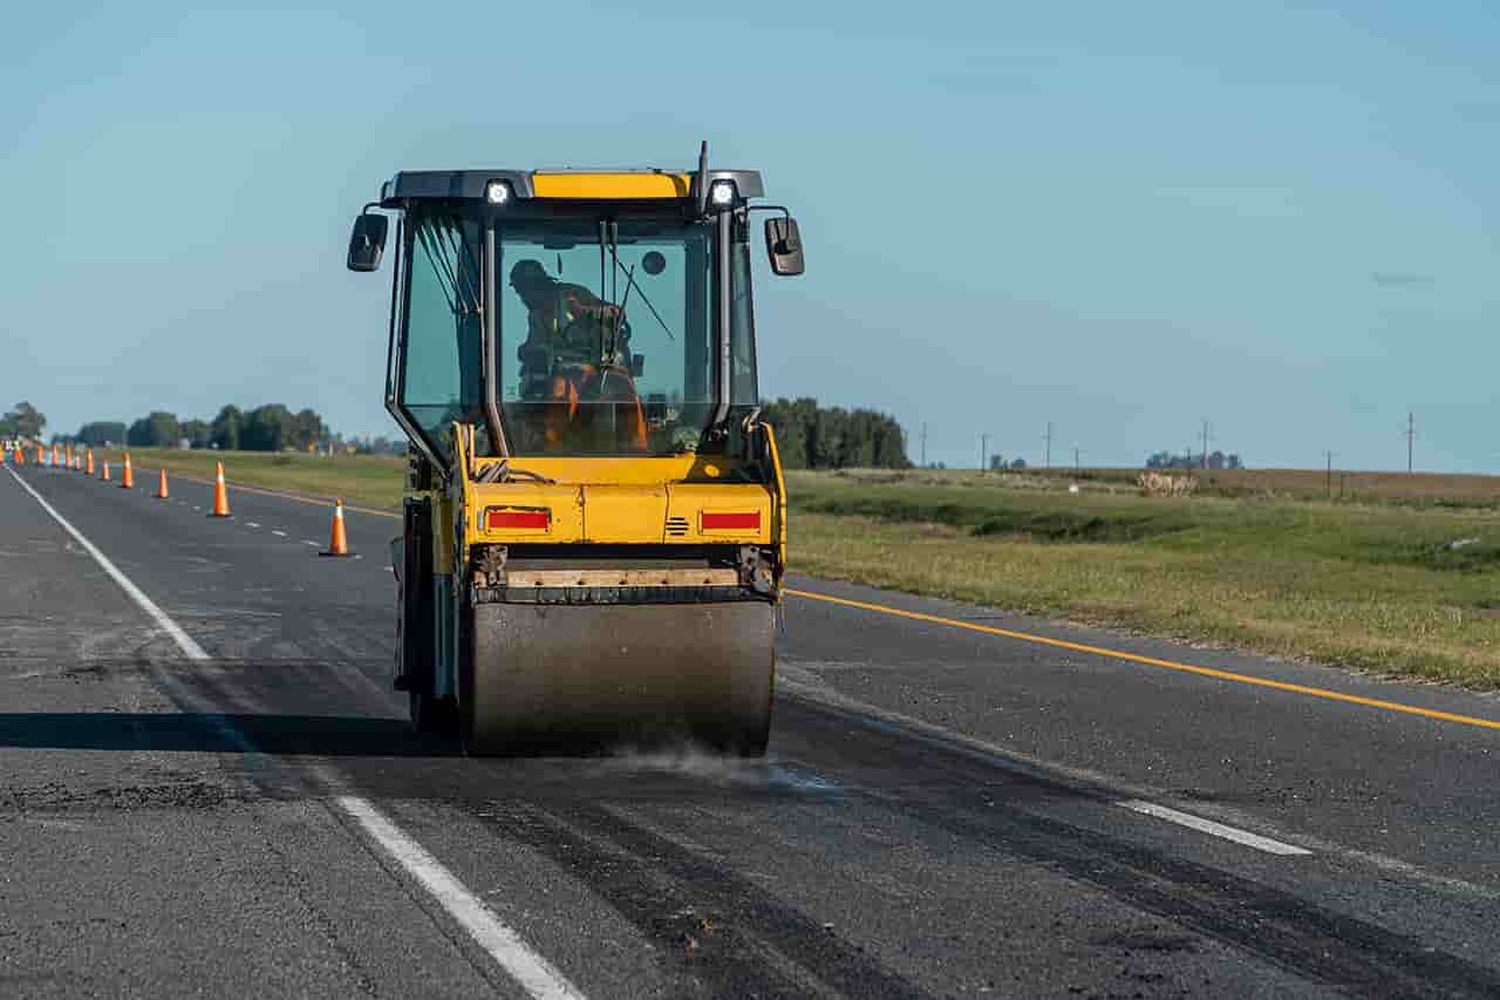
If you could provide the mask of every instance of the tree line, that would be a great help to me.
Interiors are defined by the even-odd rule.
[[[814,398],[805,397],[792,400],[781,398],[762,404],[762,416],[775,429],[778,448],[783,465],[789,468],[831,468],[860,467],[909,468],[904,431],[892,416],[870,410],[821,407]]]
[[[1174,454],[1168,451],[1158,451],[1147,458],[1146,469],[1159,469],[1186,470],[1207,468],[1212,470],[1235,469],[1243,468],[1242,460],[1237,453],[1227,454],[1216,449],[1205,457],[1201,452],[1196,454],[1189,452]]]
[[[189,447],[258,451],[309,450],[335,442],[335,437],[316,411],[306,408],[294,413],[282,404],[265,404],[246,411],[231,404],[223,407],[211,421],[196,419],[181,420],[174,414],[164,411],[153,411],[129,424],[119,421],[97,421],[84,424],[76,436],[76,441],[88,445],[124,444],[136,447],[178,447],[185,440]]]

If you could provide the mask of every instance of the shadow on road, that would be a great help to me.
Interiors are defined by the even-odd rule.
[[[389,718],[300,715],[196,713],[61,713],[0,713],[0,747],[51,749],[180,751],[187,752],[245,753],[247,743],[256,751],[281,755],[436,757],[458,756],[457,743],[415,733],[406,720]]]

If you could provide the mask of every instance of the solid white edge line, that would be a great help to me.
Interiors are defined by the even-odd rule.
[[[89,540],[42,497],[36,490],[8,465],[7,470],[15,481],[60,525],[72,536],[138,606],[142,608],[161,629],[172,638],[184,655],[193,660],[204,661],[209,659],[208,654],[128,578]]]
[[[366,800],[352,796],[340,796],[335,800],[384,850],[421,884],[496,962],[529,993],[540,1000],[583,1000],[583,994],[543,957],[533,950],[482,901],[472,893],[435,858]]]
[[[441,905],[497,963],[536,1000],[585,1000],[584,995],[471,892],[435,858],[367,800],[356,796],[342,795],[335,798],[336,803]],[[94,545],[8,465],[5,470],[87,552],[140,608],[170,637],[190,660],[208,661],[211,657]]]
[[[1123,800],[1115,804],[1130,810],[1178,824],[1197,831],[1227,839],[1270,854],[1282,856],[1306,856],[1314,853],[1306,849],[1278,841],[1217,822],[1142,800]]]

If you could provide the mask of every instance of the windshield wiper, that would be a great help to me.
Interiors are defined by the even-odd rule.
[[[626,294],[627,300],[632,287],[639,292],[642,299],[653,316],[666,334],[669,340],[675,341],[676,338],[655,307],[651,302],[645,291],[635,281],[633,277],[633,267],[627,273],[627,287]],[[620,262],[616,256],[614,260],[615,266],[621,270],[625,270],[625,266]]]

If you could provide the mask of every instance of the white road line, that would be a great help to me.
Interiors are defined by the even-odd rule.
[[[1122,807],[1242,844],[1270,854],[1284,856],[1311,856],[1311,851],[1160,805],[1141,800],[1126,800],[1115,803]]]
[[[336,800],[390,856],[418,881],[443,907],[532,997],[553,1000],[582,1000],[583,994],[547,961],[533,950],[426,850],[365,800],[351,796],[341,796]]]
[[[284,538],[287,537],[287,532],[277,529],[272,529],[272,534],[276,536]]]
[[[105,571],[153,620],[161,629],[169,635],[188,658],[197,661],[206,661],[210,656],[153,602],[77,529],[58,512],[12,469],[7,466],[7,471],[40,505],[57,522],[86,550]]]
[[[440,904],[503,969],[536,1000],[586,1000],[583,994],[541,955],[533,950],[502,920],[426,850],[365,798],[342,794],[333,800],[397,863]],[[8,465],[5,470],[38,502],[177,645],[184,655],[193,661],[209,661],[209,655],[95,546]],[[253,746],[242,738],[236,741],[249,749]]]
[[[261,527],[260,523],[254,522],[246,522],[246,526],[252,529],[257,529]]]
[[[320,544],[318,541],[304,539],[303,544],[316,547]]]

